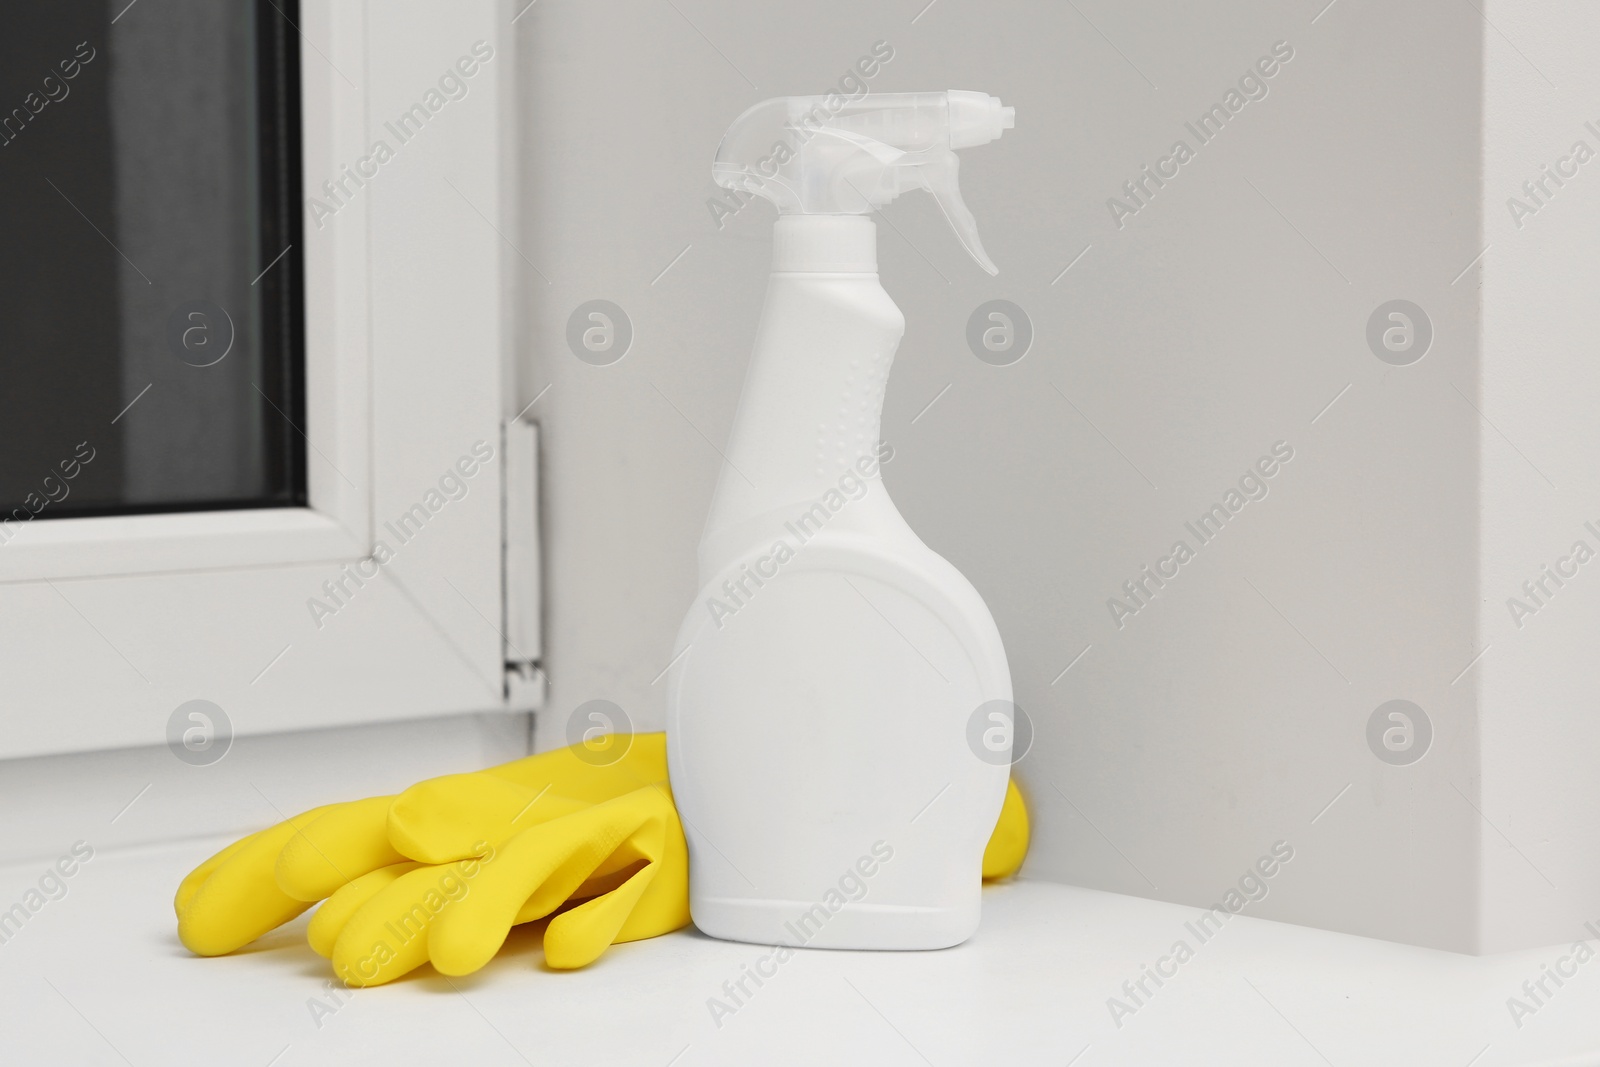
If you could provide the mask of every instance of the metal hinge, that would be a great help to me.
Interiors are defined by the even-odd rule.
[[[537,710],[545,698],[545,676],[542,667],[542,576],[538,505],[538,432],[535,424],[519,418],[507,421],[503,428],[503,575],[505,686],[506,703],[511,710]]]

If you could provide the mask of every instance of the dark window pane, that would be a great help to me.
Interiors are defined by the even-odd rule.
[[[305,504],[301,267],[297,11],[289,0],[113,0],[109,3],[67,1],[0,6],[0,517],[20,521],[92,514]]]

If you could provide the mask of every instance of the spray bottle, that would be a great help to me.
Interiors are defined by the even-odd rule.
[[[712,168],[716,183],[776,204],[773,264],[752,358],[698,556],[700,591],[680,630],[668,684],[668,768],[691,854],[691,913],[698,928],[715,937],[761,944],[862,949],[933,949],[962,943],[979,925],[982,852],[1000,811],[1008,776],[1009,734],[997,752],[993,707],[1010,707],[1011,681],[999,634],[985,603],[960,572],[921,542],[890,500],[878,470],[894,451],[880,436],[881,402],[905,318],[878,282],[873,211],[909,190],[928,190],[977,264],[996,274],[959,190],[957,149],[987,144],[1013,125],[1014,110],[982,92],[945,92],[778,98],[752,107],[726,132]],[[971,740],[975,726],[987,731],[983,757]]]

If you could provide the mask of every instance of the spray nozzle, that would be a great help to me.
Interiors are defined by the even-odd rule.
[[[958,149],[986,144],[1014,126],[1014,110],[988,94],[953,90],[948,92],[871,94],[853,99],[837,92],[822,96],[774,98],[749,108],[725,133],[713,165],[713,180],[722,187],[772,200],[782,214],[868,214],[910,189],[930,191],[970,255],[991,275],[999,272],[982,247],[975,220],[960,194]]]

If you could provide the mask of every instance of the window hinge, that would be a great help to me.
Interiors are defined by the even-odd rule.
[[[541,608],[542,581],[538,505],[538,437],[536,424],[518,418],[507,421],[503,428],[503,587],[506,679],[505,692],[508,706],[514,710],[535,710],[543,703],[546,679],[540,665],[542,654]]]

